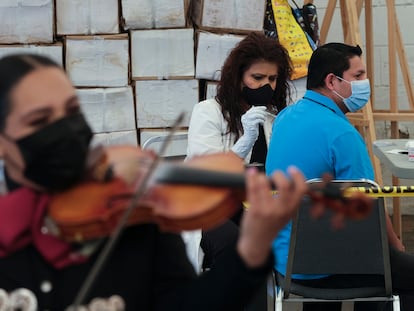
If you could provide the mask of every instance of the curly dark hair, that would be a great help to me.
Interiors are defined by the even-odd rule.
[[[215,98],[220,105],[223,115],[229,126],[228,131],[235,134],[237,140],[239,136],[243,131],[241,121],[241,117],[245,112],[244,99],[243,101],[241,87],[243,74],[255,63],[259,61],[264,61],[276,64],[278,68],[277,84],[270,107],[272,110],[279,111],[286,107],[287,101],[291,99],[291,91],[289,82],[293,69],[291,61],[287,51],[276,39],[268,37],[263,32],[253,32],[248,35],[233,48],[226,60],[221,70],[221,77],[217,87],[217,94]]]

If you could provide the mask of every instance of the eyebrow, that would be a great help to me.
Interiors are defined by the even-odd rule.
[[[261,76],[266,76],[273,77],[273,76],[277,77],[279,75],[277,74],[272,74],[270,75],[262,73],[255,72],[255,73],[250,74],[253,76],[259,76],[263,77]]]
[[[39,115],[44,114],[51,113],[49,112],[53,109],[49,107],[40,107],[40,108],[32,110],[23,115],[21,118],[23,120],[30,118],[34,115],[41,114]],[[69,98],[65,101],[65,106],[67,106],[74,102],[74,101],[78,101],[78,96],[75,94]]]
[[[40,108],[33,110],[30,111],[25,114],[22,115],[21,118],[24,121],[29,120],[34,117],[38,115],[41,115],[50,113],[51,109],[52,108],[47,107],[44,107]]]

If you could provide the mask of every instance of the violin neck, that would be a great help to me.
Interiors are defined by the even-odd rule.
[[[245,175],[238,173],[228,173],[219,171],[215,171],[190,167],[186,167],[178,165],[172,165],[166,164],[160,166],[154,174],[154,182],[158,183],[196,185],[200,186],[219,187],[245,188]]]

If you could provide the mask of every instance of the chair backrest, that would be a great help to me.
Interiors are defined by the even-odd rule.
[[[162,157],[173,159],[184,159],[186,155],[187,151],[187,147],[188,135],[187,133],[177,133],[172,135],[170,139],[171,143],[176,142],[176,144],[167,146],[166,154]],[[163,135],[159,135],[150,137],[146,141],[142,143],[142,149],[152,149],[156,152],[159,152],[161,145],[168,139],[169,139],[167,134]]]
[[[373,209],[368,217],[360,220],[346,219],[344,229],[334,229],[330,221],[335,212],[328,209],[321,218],[316,219],[310,216],[309,210],[312,206],[312,202],[308,199],[304,199],[296,217],[293,222],[291,236],[287,268],[285,279],[285,294],[289,294],[292,274],[373,274],[384,275],[385,287],[385,295],[391,295],[391,278],[388,243],[386,230],[384,198],[376,198]],[[334,182],[350,184],[355,186],[378,187],[374,182],[367,180],[359,181],[332,181]],[[316,179],[311,182],[321,182]]]

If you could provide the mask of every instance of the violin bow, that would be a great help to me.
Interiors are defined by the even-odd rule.
[[[171,141],[174,134],[184,119],[185,113],[182,111],[176,119],[168,132],[167,138],[161,145],[159,152],[151,163],[146,173],[143,177],[142,181],[134,192],[129,204],[116,227],[105,244],[101,252],[82,285],[75,299],[73,305],[68,309],[71,311],[77,311],[89,292],[101,270],[109,257],[119,239],[134,208],[145,193],[148,184],[162,157],[165,153],[168,146]]]

